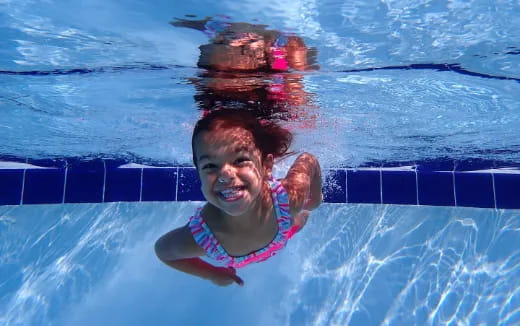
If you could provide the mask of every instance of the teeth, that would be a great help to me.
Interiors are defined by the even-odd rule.
[[[235,191],[234,189],[227,189],[221,192],[223,194],[227,194],[231,193]]]
[[[228,198],[236,196],[237,194],[241,189],[241,187],[235,187],[227,189],[220,191],[220,193],[226,198]]]

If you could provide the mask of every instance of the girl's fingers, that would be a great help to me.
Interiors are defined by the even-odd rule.
[[[237,274],[236,276],[236,269],[233,267],[229,267],[228,269],[231,273],[231,277],[238,285],[243,286],[244,282]]]
[[[238,276],[237,275],[233,275],[232,277],[235,282],[239,285],[242,286],[244,285],[244,281]]]

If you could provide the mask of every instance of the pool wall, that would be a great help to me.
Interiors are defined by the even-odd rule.
[[[0,205],[125,202],[170,201],[204,201],[195,167],[189,166],[171,166],[155,163],[136,163],[118,159],[94,159],[78,158],[56,159],[33,159],[10,157],[0,157]],[[446,206],[474,207],[504,209],[520,209],[520,164],[480,160],[457,161],[442,159],[420,162],[371,163],[366,166],[324,169],[324,202]]]

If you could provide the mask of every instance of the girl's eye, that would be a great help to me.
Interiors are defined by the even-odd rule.
[[[236,162],[236,163],[240,165],[250,161],[250,159],[246,157],[241,157],[237,159]]]
[[[214,169],[216,166],[217,165],[210,163],[206,163],[208,164],[204,164],[202,167],[202,170]]]

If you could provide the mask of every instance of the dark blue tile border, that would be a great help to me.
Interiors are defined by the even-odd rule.
[[[104,202],[118,202],[139,201],[141,192],[141,176],[142,168],[107,168],[106,173],[104,198]]]
[[[81,161],[70,163],[67,172],[67,179],[65,193],[65,203],[96,203],[103,202],[103,191],[105,179],[104,172],[104,163],[100,160],[89,162]]]
[[[489,208],[495,208],[495,204],[493,188],[493,179],[491,173],[461,172],[455,172],[455,183],[456,205],[459,206]]]
[[[419,205],[446,206],[455,206],[455,201],[453,173],[449,172],[421,171],[417,171],[418,181],[418,193]]]
[[[142,197],[142,201],[172,201],[176,200],[177,174],[177,168],[144,168],[143,171]]]
[[[460,162],[442,158],[437,160],[418,162],[379,162],[375,168],[365,168],[351,169],[347,168],[324,170],[324,203],[371,203],[477,207],[507,209],[520,209],[520,165],[513,162],[499,162],[487,160],[467,160]],[[119,168],[129,162],[123,159],[78,158],[58,159],[27,159],[8,156],[0,156],[0,161],[15,163],[28,163],[45,169],[29,168],[12,164],[0,166],[0,205],[63,203],[88,203],[122,201],[203,201],[197,171],[192,167],[168,167],[163,161],[160,167],[141,167]],[[397,169],[388,167],[403,167],[412,165],[416,170]],[[497,167],[507,167],[507,170],[485,171]]]
[[[203,201],[204,197],[201,191],[201,183],[198,177],[197,169],[193,168],[179,168],[179,179],[177,199],[179,201]]]
[[[416,175],[415,171],[382,171],[382,202],[385,204],[400,204],[417,205],[417,200]]]
[[[497,208],[502,209],[520,209],[520,174],[507,174],[494,174],[494,180],[495,192]]]
[[[381,203],[381,195],[380,180],[381,178],[380,171],[366,170],[347,170],[347,203],[374,203],[378,204]]]
[[[0,170],[0,205],[18,205],[21,203],[23,184],[24,170],[16,169],[7,170]]]
[[[324,175],[323,186],[323,190],[324,202],[333,203],[346,203],[347,197],[346,180],[346,176],[347,172],[344,170],[328,170]]]
[[[65,169],[43,168],[45,169],[27,169],[25,173],[25,180],[23,196],[23,204],[49,204],[62,203],[63,201],[65,174]]]

